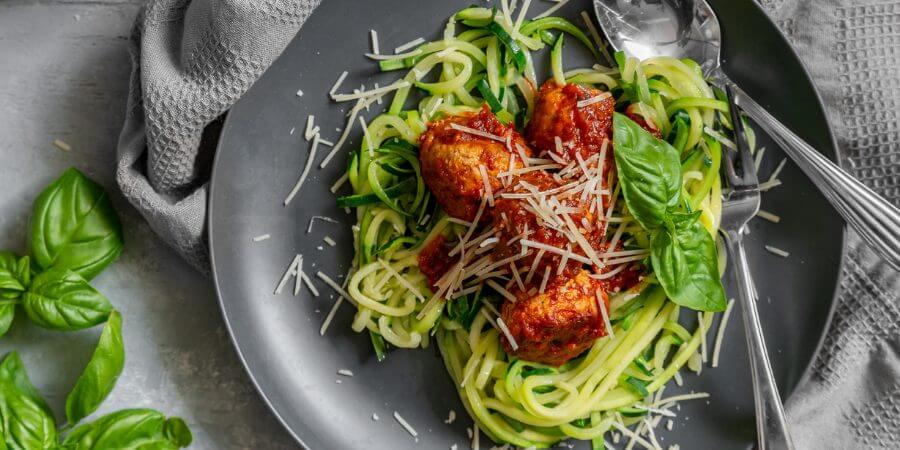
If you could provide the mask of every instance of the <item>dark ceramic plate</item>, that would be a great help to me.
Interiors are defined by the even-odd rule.
[[[219,298],[233,341],[260,393],[297,441],[311,448],[448,448],[452,443],[467,448],[466,428],[472,426],[435,350],[392,351],[385,362],[377,363],[367,335],[351,332],[352,306],[342,306],[324,338],[317,332],[334,298],[329,288],[316,279],[323,296],[313,298],[304,288],[299,296],[273,295],[274,286],[295,254],[303,253],[307,274],[320,270],[333,277],[345,272],[352,256],[351,217],[336,207],[329,187],[344,172],[346,150],[322,172],[316,166],[301,193],[287,208],[281,204],[305,163],[309,145],[302,137],[307,115],[314,114],[325,139],[337,139],[336,127],[344,127],[344,111],[325,97],[340,71],[351,71],[343,87],[390,83],[398,74],[381,74],[361,55],[369,49],[369,28],[378,30],[383,49],[392,48],[419,36],[437,37],[449,15],[472,0],[437,1],[393,0],[366,1],[330,0],[323,2],[284,53],[228,115],[215,162],[210,201],[209,230],[213,267]],[[760,309],[777,380],[783,393],[790,394],[809,364],[827,327],[842,253],[842,222],[797,168],[789,163],[780,177],[785,184],[764,196],[763,207],[782,216],[780,225],[753,220],[747,249],[761,297]],[[815,90],[793,51],[767,17],[749,0],[713,0],[725,34],[726,68],[731,77],[799,134],[832,159],[836,156],[830,130]],[[719,368],[704,370],[702,376],[687,375],[684,390],[707,391],[712,398],[683,405],[673,431],[661,431],[663,444],[681,443],[682,448],[744,449],[755,440],[753,402],[741,320],[738,313],[727,331]],[[769,148],[760,174],[766,178],[783,155],[767,138],[760,143]],[[580,10],[591,10],[588,1],[573,0],[558,14],[576,21]],[[396,410],[420,433],[417,443],[391,416]],[[316,222],[310,234],[305,231],[313,214],[340,218],[342,225]],[[788,260],[764,251],[764,243],[790,251]],[[443,423],[452,408],[461,417],[450,426]],[[253,244],[250,237],[270,233],[270,239]],[[333,248],[322,242],[326,234],[339,243]],[[338,376],[338,369],[352,369],[353,378]],[[575,55],[566,55],[567,67],[576,67]],[[534,1],[535,12],[552,4]],[[358,146],[358,132],[348,145]]]

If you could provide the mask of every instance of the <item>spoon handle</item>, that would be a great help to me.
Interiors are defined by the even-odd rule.
[[[900,210],[818,152],[769,113],[734,83],[726,79],[724,82],[730,85],[735,94],[735,103],[764,130],[768,133],[819,189],[850,226],[854,228],[866,243],[894,268],[900,269]]]
[[[794,450],[793,444],[788,429],[784,410],[771,367],[758,313],[756,300],[752,287],[752,278],[742,242],[742,234],[740,230],[733,230],[724,234],[727,247],[734,265],[738,294],[738,301],[741,305],[749,356],[754,394],[758,440],[758,450]]]

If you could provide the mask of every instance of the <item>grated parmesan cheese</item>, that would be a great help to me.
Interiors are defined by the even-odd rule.
[[[786,251],[776,247],[769,245],[765,245],[765,249],[774,254],[782,257],[787,258],[790,254],[790,253]]]
[[[319,220],[332,223],[339,224],[340,222],[332,218],[325,216],[320,216],[316,215],[311,217],[306,232],[307,234],[311,232],[313,227],[313,224],[315,220]]]
[[[348,181],[349,177],[348,172],[344,172],[344,174],[331,186],[330,191],[331,193],[335,193],[339,190],[342,185]]]
[[[340,375],[349,377],[353,377],[354,375],[352,371],[347,369],[341,369],[336,372]]]
[[[781,185],[782,183],[780,180],[776,179],[772,180],[770,180],[760,184],[758,189],[762,192],[766,192],[776,187]]]
[[[757,216],[773,223],[779,223],[781,219],[780,220],[780,216],[761,209],[757,211],[756,217]]]
[[[780,163],[776,167],[769,179],[770,181],[775,180],[777,180],[787,161],[787,159],[783,158]]]
[[[718,367],[719,356],[725,330],[727,326],[731,311],[734,303],[734,299],[730,299],[724,312],[717,331],[712,358],[712,368]]]
[[[607,332],[607,336],[612,339],[615,339],[615,336],[612,325],[609,318],[609,314],[605,303],[603,300],[601,289],[597,289],[596,294],[596,298],[601,316],[603,320],[604,326]]]
[[[378,55],[376,54],[380,54],[380,50],[379,46],[378,37],[377,31],[373,29],[370,30],[371,43],[372,53]]]
[[[729,139],[717,131],[708,126],[704,127],[704,132],[708,135],[716,139],[723,145],[731,149],[737,150],[737,147],[734,142]]]
[[[419,45],[426,42],[424,38],[420,37],[401,45],[394,49],[394,53],[399,54],[403,52]]]
[[[417,438],[418,434],[414,428],[396,411],[394,411],[393,415],[397,422],[412,436]]]
[[[498,327],[503,333],[506,337],[513,351],[517,351],[518,347],[516,342],[505,323],[503,321],[501,317],[497,317],[496,323]]]
[[[534,19],[538,19],[549,16],[567,4],[571,0],[561,0],[554,6],[549,8],[540,14],[534,17]]]
[[[612,96],[609,92],[604,92],[592,97],[585,100],[578,101],[575,105],[579,108],[583,108],[600,102]]]
[[[272,235],[268,234],[262,234],[264,235],[259,235],[252,238],[251,239],[252,242],[259,242],[270,239]]]
[[[484,194],[487,198],[488,204],[490,207],[494,207],[494,199],[493,190],[486,170],[484,165],[479,165],[479,169],[482,180],[484,187]]]
[[[364,99],[388,93],[411,85],[409,82],[401,79],[396,82],[386,86],[369,90],[360,90],[351,94],[331,94],[333,101],[341,102]]]
[[[329,95],[334,95],[334,94],[343,82],[347,76],[348,75],[348,71],[343,71],[334,84],[329,92]]]
[[[319,292],[315,286],[313,285],[312,281],[305,272],[301,271],[299,273],[301,278],[303,282],[307,287],[315,298],[319,296]]]
[[[284,201],[284,205],[287,206],[300,190],[308,175],[316,155],[316,151],[319,143],[319,138],[317,133],[313,139],[312,146],[305,165],[300,177]]]
[[[517,298],[511,293],[493,280],[487,280],[486,283],[494,289],[500,294],[508,300],[514,303],[517,301]]]
[[[66,142],[59,139],[55,139],[52,143],[52,145],[53,145],[60,150],[68,152],[72,150],[71,146]]]
[[[455,130],[497,141],[505,144],[505,138],[497,135],[492,134],[468,127],[454,123],[451,123],[450,126]]]
[[[283,274],[278,283],[274,292],[275,296],[276,295],[280,294],[285,286],[288,280],[292,276],[296,276],[298,266],[302,260],[302,258],[300,255],[296,255]]]
[[[756,170],[758,171],[761,165],[762,160],[765,153],[766,149],[765,147],[761,147],[757,152],[754,163]]]

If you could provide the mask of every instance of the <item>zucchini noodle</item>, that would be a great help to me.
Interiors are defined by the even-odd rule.
[[[595,342],[584,354],[556,368],[507,355],[501,344],[501,331],[494,327],[484,303],[493,310],[504,298],[475,286],[449,299],[429,302],[436,294],[419,265],[418,256],[428,243],[440,236],[452,247],[473,231],[442,212],[423,181],[418,158],[418,142],[431,120],[477,110],[486,102],[501,121],[523,128],[534,110],[537,85],[531,52],[549,47],[553,77],[562,82],[580,84],[613,94],[617,108],[642,117],[681,153],[684,211],[700,211],[700,221],[714,237],[721,219],[721,184],[719,175],[723,146],[707,128],[729,136],[728,105],[705,79],[695,62],[659,56],[642,61],[616,54],[617,68],[599,65],[565,71],[562,48],[566,34],[570,45],[586,45],[598,62],[600,53],[583,31],[563,18],[550,17],[513,23],[507,14],[473,6],[460,11],[449,21],[441,40],[424,43],[403,55],[378,61],[382,71],[408,71],[401,79],[409,83],[395,91],[387,111],[367,124],[361,146],[351,153],[347,173],[353,193],[338,200],[339,206],[356,208],[354,267],[346,288],[357,308],[351,328],[358,332],[368,331],[374,340],[400,348],[425,348],[435,338],[447,369],[469,414],[492,440],[524,447],[549,447],[566,438],[601,441],[607,432],[645,420],[654,397],[698,352],[715,314],[701,312],[697,329],[692,332],[679,323],[681,307],[669,300],[651,273],[628,291],[611,295],[609,313],[613,331]],[[616,187],[608,237],[646,250],[651,239],[629,213]],[[467,320],[460,320],[460,305],[468,305]]]

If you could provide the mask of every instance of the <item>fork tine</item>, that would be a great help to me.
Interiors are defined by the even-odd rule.
[[[736,157],[740,157],[740,176],[736,175],[740,184],[746,187],[757,188],[758,182],[754,160],[751,151],[744,124],[734,98],[734,93],[730,86],[726,84],[725,88],[729,104],[729,109],[735,141],[737,148]],[[732,156],[730,165],[730,172],[734,172],[734,162]]]
[[[723,148],[722,155],[723,159],[722,163],[722,167],[724,171],[724,177],[728,187],[733,187],[742,185],[742,180],[735,168],[735,159],[737,156],[737,152],[727,147]]]

